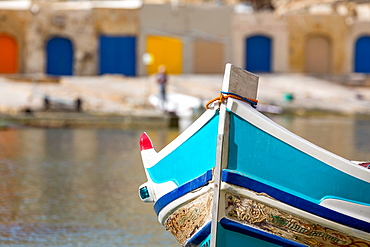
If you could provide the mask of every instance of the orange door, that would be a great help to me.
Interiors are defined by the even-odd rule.
[[[17,55],[18,57],[17,49],[17,45],[15,39],[9,36],[5,35],[0,35],[0,73],[17,73],[18,71],[18,62]]]

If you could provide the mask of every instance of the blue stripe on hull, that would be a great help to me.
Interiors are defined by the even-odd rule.
[[[225,170],[223,170],[222,177],[222,181],[239,186],[239,187],[243,187],[258,193],[265,193],[277,200],[295,207],[308,212],[341,224],[349,226],[363,231],[370,232],[370,223],[339,213],[335,211],[303,199],[288,193],[272,187],[255,180],[249,178],[242,175]]]
[[[306,246],[295,242],[257,229],[223,218],[220,222],[218,227],[217,238],[217,247],[265,247],[286,246],[302,247]]]
[[[197,132],[178,147],[152,167],[147,169],[148,172],[153,182],[160,184],[165,182],[172,181],[178,186],[182,185],[203,174],[215,166],[216,154],[216,149],[218,122],[218,114],[215,114],[215,116]]]
[[[370,183],[357,178],[332,167],[284,142],[280,140],[249,123],[235,114],[230,113],[230,145],[229,152],[228,169],[237,171],[253,179],[264,183],[296,196],[312,202],[318,205],[323,199],[332,198],[338,198],[366,205],[370,205]]]
[[[208,183],[212,178],[212,170],[207,171],[207,172],[193,180],[171,191],[160,198],[156,201],[154,205],[154,209],[157,215],[158,215],[161,210],[166,206],[173,201],[190,192],[208,184]]]
[[[205,247],[210,246],[210,242],[211,226],[211,222],[209,222],[201,229],[191,238],[188,241],[185,245],[185,247],[191,247],[196,246]]]

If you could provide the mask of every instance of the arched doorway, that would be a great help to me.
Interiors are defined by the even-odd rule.
[[[147,51],[153,58],[153,62],[147,66],[147,72],[150,74],[156,73],[159,65],[165,65],[168,73],[173,74],[182,74],[182,44],[181,40],[176,38],[170,37],[148,36],[147,41]]]
[[[0,34],[0,73],[17,73],[18,71],[18,49],[16,40],[12,37],[4,34]]]
[[[321,36],[311,36],[306,40],[305,59],[305,72],[310,73],[322,74],[331,73],[331,44],[329,39],[325,37]]]
[[[272,46],[272,41],[269,37],[258,35],[247,38],[245,41],[246,55],[245,66],[246,70],[253,72],[271,72],[271,68]]]
[[[370,37],[368,36],[363,36],[363,37],[358,38],[355,44],[354,65],[354,72],[363,73],[370,73]]]
[[[73,75],[73,48],[72,43],[69,39],[58,37],[50,39],[47,43],[46,48],[47,57],[46,55],[46,73],[52,75]]]
[[[99,47],[99,59],[100,57],[99,72],[101,74],[122,74],[128,76],[136,76],[136,37],[130,36],[106,36],[102,35],[100,38]]]

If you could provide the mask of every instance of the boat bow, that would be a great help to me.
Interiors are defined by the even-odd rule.
[[[258,77],[233,65],[227,64],[220,98],[211,102],[210,107],[198,120],[161,151],[157,153],[147,134],[141,136],[141,150],[144,166],[148,181],[140,187],[140,194],[143,201],[154,202],[154,208],[159,220],[177,239],[182,246],[272,246],[370,246],[370,170],[329,152],[301,138],[278,125],[257,111],[253,106],[257,95]]]

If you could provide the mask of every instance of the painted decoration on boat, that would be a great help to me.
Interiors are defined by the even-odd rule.
[[[299,243],[311,246],[318,246],[322,247],[327,246],[340,246],[363,247],[370,247],[370,242],[354,237],[342,232],[337,231],[305,219],[292,215],[249,198],[231,193],[225,193],[225,210],[226,217],[239,222],[273,234],[281,237],[295,241]]]
[[[191,202],[179,208],[167,218],[164,224],[165,228],[173,234],[181,245],[184,246],[187,241],[200,229],[208,223],[211,219],[211,212],[213,197],[213,192],[209,192],[197,198]]]

